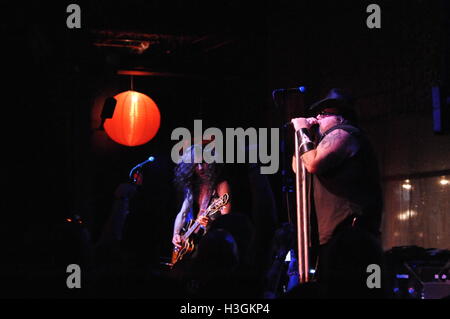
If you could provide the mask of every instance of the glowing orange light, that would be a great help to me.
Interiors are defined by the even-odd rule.
[[[120,144],[127,146],[136,146],[144,144],[151,140],[156,134],[160,126],[160,113],[156,104],[151,98],[144,94],[134,91],[129,90],[121,93],[115,96],[117,102],[112,119],[105,120],[104,127],[106,132],[111,139]]]
[[[72,222],[72,219],[68,218],[65,220],[68,222]]]
[[[408,190],[412,189],[412,185],[410,184],[410,180],[408,179],[406,179],[404,183],[403,185],[402,183],[402,187],[407,190]]]

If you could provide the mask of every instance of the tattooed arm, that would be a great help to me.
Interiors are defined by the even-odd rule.
[[[347,132],[341,129],[336,129],[330,133],[318,144],[317,148],[307,152],[302,155],[301,158],[308,172],[315,174],[316,173],[322,173],[340,164],[344,160],[354,155],[359,150],[359,146],[355,138],[354,138]],[[295,172],[295,157],[293,160],[293,168]]]

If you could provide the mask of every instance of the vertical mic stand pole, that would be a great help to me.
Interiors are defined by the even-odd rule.
[[[286,144],[286,127],[283,126],[285,122],[286,118],[286,113],[285,109],[286,103],[286,98],[285,91],[273,90],[272,93],[272,98],[275,105],[278,110],[278,114],[281,128],[280,141],[281,163],[281,182],[283,198],[282,204],[286,209],[288,222],[291,223],[290,201],[289,197],[289,193],[292,191],[293,187],[288,180],[286,157],[287,157]],[[277,94],[281,95],[281,106],[277,99]]]
[[[299,146],[300,146],[299,142],[300,140],[299,136],[300,132],[298,130],[295,135],[296,183],[296,197],[297,219],[297,232],[298,254],[298,260],[299,280],[300,284],[309,282],[310,278],[309,273],[309,230],[310,232],[309,223],[309,202],[307,196],[307,192],[306,177],[307,171],[300,157]]]

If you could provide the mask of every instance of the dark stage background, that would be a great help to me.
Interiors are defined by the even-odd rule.
[[[78,2],[82,11],[82,29],[67,29],[66,24],[68,2],[49,4],[40,2],[2,7],[3,63],[2,125],[4,169],[2,210],[7,222],[2,223],[2,261],[5,296],[37,296],[45,280],[56,267],[65,285],[65,268],[55,266],[70,258],[71,247],[65,247],[60,237],[67,217],[79,214],[94,243],[97,239],[111,211],[116,187],[126,181],[130,168],[152,155],[157,159],[144,171],[143,206],[146,213],[139,213],[134,225],[141,251],[148,250],[151,256],[169,256],[173,221],[180,205],[180,199],[173,186],[173,164],[170,159],[170,151],[175,142],[170,140],[172,130],[180,126],[192,128],[194,119],[203,119],[203,127],[277,127],[293,116],[302,116],[304,107],[322,97],[333,87],[343,87],[359,99],[357,104],[362,126],[368,133],[376,148],[382,172],[385,204],[383,223],[383,249],[411,245],[427,248],[450,249],[450,185],[439,182],[450,177],[450,140],[449,131],[433,132],[432,87],[439,87],[443,98],[449,97],[449,2],[444,0],[422,1],[375,1],[382,9],[382,29],[368,29],[366,25],[366,6],[374,1],[280,1],[245,4],[241,1],[100,1]],[[156,136],[144,146],[126,147],[115,143],[99,130],[100,114],[105,99],[130,88],[130,78],[116,71],[139,67],[159,74],[134,77],[134,89],[148,95],[157,103],[161,113],[161,126]],[[107,46],[108,41],[125,35],[133,39],[153,39],[149,49],[140,54],[122,47]],[[276,200],[278,223],[288,220],[281,190],[281,177],[280,173],[268,177]],[[270,96],[273,89],[299,86],[306,85],[306,93],[289,96],[281,108],[276,108]],[[441,118],[449,129],[450,117]],[[408,178],[411,188],[402,187]]]

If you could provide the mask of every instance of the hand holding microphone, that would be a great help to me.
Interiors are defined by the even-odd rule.
[[[291,120],[291,122],[294,126],[295,130],[296,131],[302,128],[306,128],[307,129],[311,128],[311,126],[318,124],[318,123],[317,119],[313,117],[307,118],[299,117],[301,118],[295,118]]]

